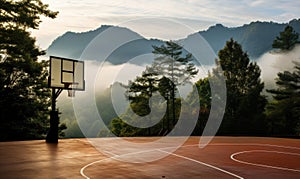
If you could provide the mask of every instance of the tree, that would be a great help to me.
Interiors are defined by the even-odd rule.
[[[271,122],[271,135],[296,136],[294,135],[300,136],[300,63],[295,61],[295,71],[293,72],[286,71],[278,73],[278,78],[276,79],[276,83],[279,89],[266,90],[273,95],[274,99],[268,106],[267,111],[268,117]]]
[[[172,88],[174,85],[171,80],[164,76],[159,80],[158,89],[159,91],[162,96],[163,96],[167,103],[166,109],[165,120],[163,118],[162,128],[162,132],[164,133],[166,128],[166,131],[169,131],[170,129],[170,103],[169,105],[170,101],[169,99],[171,99]]]
[[[0,0],[1,7],[0,20],[0,53],[6,58],[2,58],[0,62],[0,114],[1,118],[0,125],[0,140],[8,140],[31,139],[40,138],[44,136],[47,130],[50,100],[50,92],[47,86],[47,80],[48,74],[46,69],[49,63],[43,61],[38,61],[38,56],[46,54],[35,45],[35,38],[30,36],[29,29],[37,29],[41,21],[41,16],[45,16],[51,18],[56,18],[57,12],[48,11],[48,6],[44,4],[39,0],[22,0],[18,1],[6,0]],[[63,125],[61,129],[65,127]]]
[[[288,25],[288,26],[285,27],[284,31],[280,32],[280,35],[276,37],[276,38],[273,42],[272,46],[273,48],[277,48],[283,50],[289,50],[293,49],[294,46],[298,43],[299,43],[298,38],[299,38],[299,34],[298,33],[294,31],[293,27]]]
[[[192,134],[195,135],[200,135],[202,134],[208,119],[210,111],[211,105],[211,92],[209,80],[209,77],[207,77],[203,79],[199,79],[195,84],[195,87],[193,92],[191,92],[187,98],[188,104],[190,104],[190,107],[193,108],[192,111],[196,111],[198,110],[194,108],[199,108],[199,104],[198,104],[200,101],[200,109],[197,123],[195,128]],[[196,98],[199,98],[199,100],[196,100]],[[196,89],[196,94],[195,92]]]
[[[138,114],[142,116],[143,116],[147,115],[150,111],[151,110],[148,105],[149,100],[152,96],[154,92],[158,91],[158,80],[156,74],[152,72],[148,69],[150,68],[148,66],[145,71],[142,74],[142,76],[138,76],[134,81],[129,81],[129,84],[126,86],[127,90],[127,96],[129,100],[132,104],[137,103],[141,104],[137,106],[136,105],[130,105],[133,107],[135,106],[139,108],[133,108],[134,111]],[[142,105],[143,107],[139,106]]]
[[[176,109],[175,111],[176,105],[176,86],[182,85],[186,83],[196,75],[198,71],[192,61],[192,54],[189,53],[184,56],[183,53],[183,47],[176,43],[172,41],[168,41],[163,45],[159,46],[153,46],[153,53],[159,56],[155,59],[151,67],[155,72],[161,76],[161,80],[164,77],[170,80],[172,83],[167,84],[172,86],[170,86],[171,92],[169,96],[171,101],[172,109],[172,125],[174,125],[176,120]]]
[[[222,50],[220,50],[218,54],[219,58],[218,62],[224,72],[224,76],[226,77],[227,97],[227,103],[225,111],[224,119],[220,129],[220,134],[233,135],[261,135],[265,131],[264,116],[263,114],[266,101],[265,97],[261,95],[264,85],[260,79],[260,70],[258,66],[255,62],[250,62],[249,58],[247,53],[243,52],[242,46],[232,39],[230,39]]]
[[[170,41],[159,47],[153,46],[154,50],[153,53],[157,55],[157,56],[151,66],[147,66],[145,71],[133,81],[129,81],[127,88],[127,96],[130,102],[130,106],[137,115],[146,116],[152,111],[164,111],[164,105],[155,105],[151,110],[149,103],[149,99],[153,96],[154,92],[159,92],[162,97],[167,101],[166,112],[162,119],[152,127],[148,128],[148,135],[163,135],[171,129],[170,127],[175,124],[176,119],[179,115],[180,111],[178,111],[182,100],[176,99],[177,89],[177,85],[182,85],[189,82],[189,80],[195,76],[198,72],[192,62],[192,55],[190,54],[183,56],[182,47],[174,42]],[[112,119],[111,127],[116,135],[125,136],[133,136],[144,135],[146,134],[145,129],[140,129],[129,126],[120,120],[120,118],[130,120],[133,124],[136,116],[127,111],[119,118]],[[170,111],[172,114],[172,124],[170,124]],[[157,120],[158,116],[154,116]],[[121,126],[124,129],[120,129]]]

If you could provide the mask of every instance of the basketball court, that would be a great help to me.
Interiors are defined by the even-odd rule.
[[[137,156],[135,152],[130,152],[131,148],[128,148],[128,153],[121,155],[106,154],[110,151],[97,151],[88,141],[88,139],[60,139],[58,144],[49,143],[45,143],[44,140],[13,142],[4,142],[0,143],[0,163],[1,167],[0,172],[1,178],[274,178],[300,178],[300,141],[296,139],[268,138],[246,137],[215,137],[210,144],[203,148],[199,148],[199,141],[200,137],[190,137],[185,144],[180,147],[173,153],[169,153],[166,148],[159,148],[152,150],[138,151],[146,156],[162,153],[167,153],[166,157],[152,162],[140,163],[133,163],[123,162],[122,157],[126,157],[133,158]],[[117,138],[98,138],[99,142],[113,147],[119,144]],[[123,138],[132,142],[147,142],[158,139],[154,137],[152,138]],[[138,159],[142,160],[143,156]]]

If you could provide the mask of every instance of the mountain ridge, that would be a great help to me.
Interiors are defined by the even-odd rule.
[[[216,24],[215,26],[211,26],[208,30],[197,32],[201,35],[207,40],[212,47],[216,53],[225,46],[226,41],[232,38],[237,41],[241,44],[245,51],[247,51],[250,57],[255,59],[257,58],[266,52],[272,49],[272,45],[273,41],[279,34],[288,25],[292,26],[296,32],[300,33],[300,19],[294,19],[287,23],[265,22],[258,21],[249,23],[242,26],[236,27],[226,27],[221,24]]]
[[[223,48],[228,40],[232,38],[241,44],[244,51],[246,51],[252,60],[255,60],[265,53],[271,50],[273,41],[287,25],[291,25],[297,33],[300,33],[300,19],[293,19],[287,23],[263,22],[258,21],[236,27],[227,27],[221,24],[218,24],[211,26],[206,30],[200,31],[189,35],[185,38],[179,41],[187,41],[196,34],[200,34],[208,43],[216,54]],[[164,40],[154,39],[146,39],[139,34],[125,27],[121,27],[108,25],[103,25],[98,28],[90,31],[77,33],[68,31],[54,40],[47,50],[47,55],[60,56],[70,58],[78,59],[87,46],[95,37],[111,27],[116,28],[118,33],[130,32],[141,38],[136,41],[127,43],[119,48],[110,56],[112,64],[121,64],[127,62],[129,59],[142,54],[151,53],[153,45],[160,45],[164,43]],[[214,63],[214,58],[210,61],[206,61],[205,63],[210,64]],[[96,52],[94,53],[101,53],[101,50]]]

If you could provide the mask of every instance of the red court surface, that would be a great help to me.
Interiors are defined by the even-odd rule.
[[[216,137],[204,148],[199,148],[199,137],[191,137],[182,146],[173,153],[163,148],[158,148],[155,150],[150,150],[140,151],[144,156],[157,154],[161,153],[168,154],[167,157],[150,162],[142,163],[130,163],[121,161],[117,158],[122,155],[110,156],[105,155],[96,149],[89,143],[87,139],[67,139],[59,140],[59,144],[48,144],[41,140],[36,141],[4,142],[0,142],[0,178],[109,178],[165,178],[169,179],[178,178],[270,178],[300,178],[300,139],[267,138],[247,137]],[[108,138],[104,139],[96,139],[106,145],[118,146],[118,142],[117,138]],[[127,140],[138,143],[156,140],[158,138],[126,138]],[[128,153],[123,155],[127,157],[137,157],[136,153],[131,153],[129,148]],[[176,140],[176,138],[170,138],[170,140]]]

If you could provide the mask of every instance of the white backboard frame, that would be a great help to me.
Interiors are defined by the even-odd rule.
[[[76,60],[59,57],[54,56],[50,56],[50,68],[49,70],[50,74],[48,84],[50,88],[64,89],[69,90],[76,90],[83,91],[85,90],[84,69],[84,63],[85,62]]]

